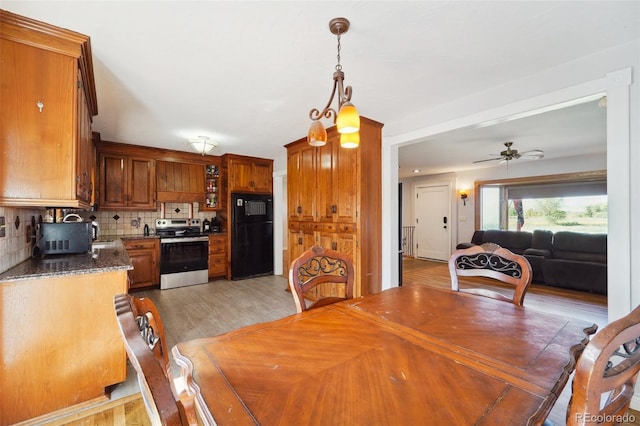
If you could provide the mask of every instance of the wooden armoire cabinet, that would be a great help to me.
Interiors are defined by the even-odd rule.
[[[0,85],[2,104],[0,111],[0,151],[3,155],[3,167],[0,173],[0,206],[51,206],[87,208],[92,204],[95,158],[92,142],[91,120],[98,112],[93,72],[90,40],[87,36],[5,11],[0,9]]]
[[[313,245],[318,245],[345,253],[353,259],[356,275],[355,296],[379,292],[381,288],[381,142],[383,124],[361,116],[360,146],[352,149],[342,148],[339,143],[339,135],[335,127],[329,128],[327,145],[320,147],[308,146],[306,137],[286,145],[288,157],[287,178],[288,248],[291,261]]]

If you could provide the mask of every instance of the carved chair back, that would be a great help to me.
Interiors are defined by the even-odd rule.
[[[494,298],[500,300],[511,302],[517,305],[522,306],[528,287],[532,280],[532,271],[531,266],[525,257],[515,254],[509,250],[493,243],[479,245],[455,251],[450,258],[448,263],[451,279],[452,289]],[[482,277],[491,278],[514,286],[513,297],[510,298],[499,292],[483,288],[470,288],[460,289],[459,282],[459,277]]]
[[[354,267],[349,257],[345,254],[318,246],[313,246],[292,262],[289,272],[289,284],[298,313],[354,297]],[[332,284],[341,286],[340,290],[333,288],[330,296],[316,296],[314,302],[308,303],[305,296],[306,293],[322,284]]]
[[[640,369],[640,305],[626,316],[609,324],[593,336],[578,360],[572,387],[572,395],[567,414],[567,425],[605,424],[614,425],[632,421],[624,419],[629,408]]]
[[[122,294],[114,296],[114,306],[118,322],[129,360],[136,371],[146,409],[153,425],[197,425],[197,419],[193,402],[193,398],[184,393],[177,395],[170,369],[163,325],[159,314],[154,304],[150,299],[134,297],[126,294]]]

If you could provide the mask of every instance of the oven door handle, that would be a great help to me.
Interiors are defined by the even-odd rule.
[[[162,243],[173,243],[194,242],[203,242],[207,241],[207,243],[209,239],[206,235],[202,237],[184,237],[168,238],[164,238],[159,241]]]

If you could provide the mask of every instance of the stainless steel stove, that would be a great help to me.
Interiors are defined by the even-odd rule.
[[[197,236],[202,236],[201,231],[201,224],[200,219],[196,218],[172,219],[156,219],[156,235],[163,237]]]
[[[201,234],[200,219],[156,219],[156,235],[160,237],[160,279],[161,289],[168,289],[204,283],[208,283],[208,236]]]

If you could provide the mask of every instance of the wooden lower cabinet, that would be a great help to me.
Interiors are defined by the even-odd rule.
[[[334,224],[319,224],[300,222],[290,222],[289,227],[289,248],[291,263],[305,251],[316,245],[331,249],[345,254],[351,259],[354,265],[356,276],[359,274],[359,253],[356,249],[356,234],[347,231],[353,228],[347,226],[346,232],[334,232],[335,227]],[[310,300],[315,300],[321,295],[325,297],[330,296],[337,296],[344,297],[344,289],[340,286],[336,286],[332,284],[321,284],[304,294]]]
[[[114,295],[127,292],[127,270],[38,278],[0,282],[0,311],[2,315],[2,326],[0,330],[0,345],[3,355],[0,374],[0,425],[8,425],[31,419],[84,402],[105,396],[105,388],[124,381],[126,377],[126,355],[121,335],[115,318],[113,301]]]
[[[148,287],[160,284],[159,263],[159,239],[155,238],[149,238],[145,239],[124,240],[123,244],[134,268],[130,272],[129,289]]]
[[[208,265],[208,273],[209,277],[226,276],[227,268],[227,261],[226,257],[227,249],[227,236],[222,234],[209,234],[209,247],[208,252],[209,256]]]

